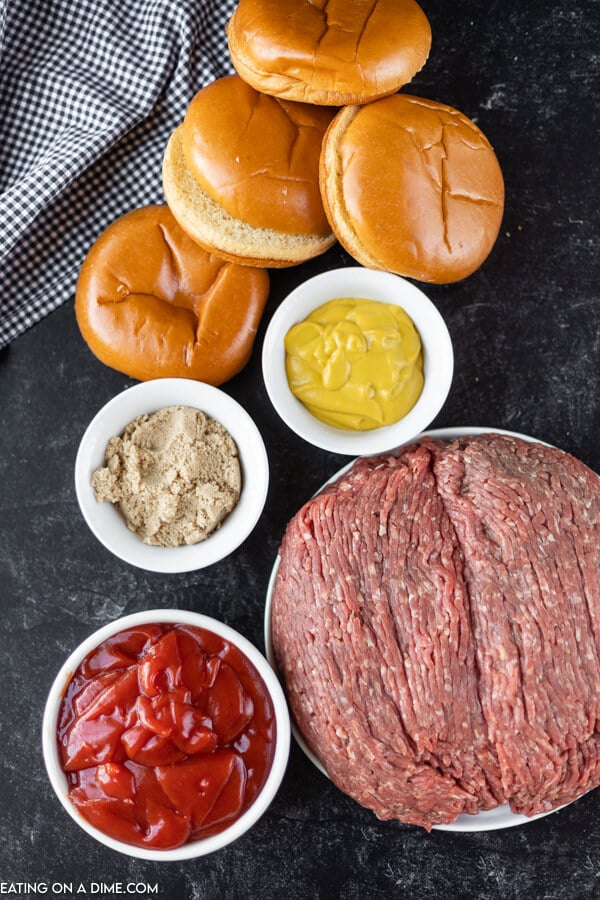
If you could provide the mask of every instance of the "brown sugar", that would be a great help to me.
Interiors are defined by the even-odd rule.
[[[140,536],[145,543],[168,547],[195,544],[205,539],[218,527],[237,504],[241,489],[241,473],[237,446],[228,431],[218,422],[201,411],[190,407],[173,406],[137,417],[125,429],[122,435],[110,438],[105,452],[104,465],[93,473],[91,481],[97,502],[113,502],[123,515],[129,528]]]

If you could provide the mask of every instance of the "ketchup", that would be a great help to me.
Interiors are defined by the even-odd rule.
[[[208,630],[186,625],[152,624],[122,631],[103,642],[85,658],[69,682],[60,708],[57,735],[61,762],[68,781],[70,799],[86,819],[105,834],[129,844],[166,850],[222,831],[245,812],[263,787],[272,764],[275,746],[275,718],[272,703],[263,680],[246,656],[229,642]]]

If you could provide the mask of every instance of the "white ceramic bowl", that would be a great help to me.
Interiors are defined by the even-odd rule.
[[[194,612],[164,609],[157,609],[137,613],[117,619],[89,636],[69,657],[61,668],[50,690],[43,718],[42,737],[43,755],[50,781],[63,807],[80,827],[95,839],[114,850],[133,857],[158,861],[176,861],[205,855],[222,848],[244,834],[263,814],[276,794],[285,772],[290,749],[290,720],[286,701],[278,679],[265,657],[244,637],[228,626],[210,617]],[[272,766],[262,789],[246,812],[223,831],[218,834],[194,841],[170,850],[149,849],[124,843],[108,836],[88,822],[69,799],[67,781],[60,764],[57,737],[57,723],[61,701],[74,672],[86,656],[107,638],[125,629],[149,623],[178,623],[203,628],[216,634],[235,645],[254,665],[267,687],[274,707],[276,724],[276,744]]]
[[[243,407],[223,391],[201,382],[184,379],[158,379],[141,383],[118,394],[99,411],[88,427],[81,441],[75,464],[75,488],[81,511],[92,532],[104,546],[119,558],[135,566],[155,572],[170,573],[186,572],[203,568],[220,560],[237,548],[250,535],[262,512],[267,494],[269,475],[268,460],[263,440],[255,424]],[[91,476],[94,470],[103,464],[105,450],[109,439],[120,434],[135,417],[174,405],[188,406],[201,410],[221,423],[229,432],[237,444],[242,472],[242,487],[239,501],[220,527],[203,541],[193,545],[168,548],[149,545],[128,528],[123,517],[111,502],[97,503],[91,484]]]
[[[293,431],[308,442],[322,449],[341,454],[366,455],[383,452],[407,442],[426,428],[433,420],[445,402],[453,376],[453,350],[449,333],[441,314],[423,292],[404,278],[390,273],[358,267],[348,267],[320,274],[301,284],[283,300],[270,321],[264,340],[262,358],[263,375],[267,392],[278,414]],[[395,424],[364,432],[339,429],[326,424],[314,417],[292,393],[286,377],[284,340],[289,328],[307,317],[314,309],[331,300],[343,297],[366,298],[401,306],[413,321],[421,338],[424,360],[424,388],[415,406]]]

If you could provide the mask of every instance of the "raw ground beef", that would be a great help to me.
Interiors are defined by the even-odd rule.
[[[347,473],[307,503],[289,523],[280,552],[280,564],[273,594],[272,629],[274,648],[298,727],[336,785],[383,819],[395,818],[427,828],[507,802],[514,811],[532,815],[570,801],[600,782],[600,478],[580,462],[560,450],[500,435],[489,434],[447,442],[424,441],[404,448],[400,455],[359,460]]]

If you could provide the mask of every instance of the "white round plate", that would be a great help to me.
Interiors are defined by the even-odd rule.
[[[548,812],[529,817],[521,814],[513,813],[506,803],[493,809],[473,815],[461,814],[452,824],[432,826],[435,830],[457,832],[477,832],[497,830],[529,823],[558,811],[562,806]],[[527,435],[498,428],[461,426],[457,427],[432,430],[425,432],[417,437],[429,436],[436,439],[449,440],[459,437],[493,432],[523,439],[531,442],[546,443]],[[280,560],[278,555],[272,570],[267,589],[265,610],[264,631],[266,655],[272,666],[276,669],[276,663],[271,634],[271,616],[273,591]],[[319,770],[327,776],[325,769],[309,747],[292,717],[292,732],[296,741],[304,753]],[[319,490],[340,477],[354,465],[354,459],[333,475]]]

